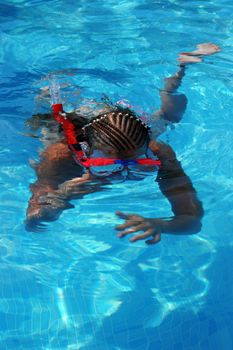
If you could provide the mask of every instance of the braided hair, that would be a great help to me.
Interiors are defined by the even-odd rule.
[[[90,144],[102,149],[107,148],[116,152],[119,153],[126,151],[131,151],[136,150],[148,144],[150,139],[149,134],[149,127],[133,113],[130,110],[128,114],[128,111],[120,110],[122,111],[114,111],[103,114],[101,114],[95,118],[93,118],[91,122],[85,125],[82,129],[84,134],[87,138]]]

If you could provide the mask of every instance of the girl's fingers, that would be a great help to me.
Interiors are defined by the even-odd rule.
[[[159,232],[156,234],[155,234],[153,238],[149,240],[148,239],[145,243],[150,245],[158,243],[161,239],[161,233]]]
[[[143,218],[138,215],[134,214],[128,214],[118,211],[117,210],[115,214],[121,218],[121,219],[128,220],[130,219],[131,220],[139,221]]]
[[[138,215],[132,214],[126,214],[122,212],[118,211],[115,213],[122,219],[127,220],[121,225],[116,226],[116,230],[121,231],[116,235],[120,238],[122,238],[130,234],[141,231],[145,231],[143,233],[139,234],[136,235],[130,238],[130,242],[134,243],[138,241],[139,240],[144,240],[152,235],[152,239],[147,240],[146,243],[149,244],[155,244],[159,242],[161,238],[161,233],[157,230],[156,234],[155,232],[155,228],[152,228],[151,225],[150,221],[147,220]]]
[[[191,56],[195,55],[191,53],[193,52],[182,52],[180,53],[178,54],[180,55]]]
[[[145,229],[145,225],[143,224],[130,228],[132,229],[130,229],[125,231],[118,234],[117,236],[121,238],[129,234],[131,234],[142,230]]]
[[[150,229],[145,232],[145,233],[137,235],[131,238],[130,237],[130,242],[133,243],[139,240],[143,240],[152,235],[152,231],[153,233],[152,229]]]
[[[131,227],[135,227],[135,232],[141,230],[141,229],[146,227],[147,226],[143,223],[141,223],[141,220],[135,220],[129,219],[131,220],[128,220],[123,224],[116,226],[115,229],[120,231],[125,230],[123,229],[133,226]]]
[[[31,232],[38,233],[45,232],[47,230],[47,226],[45,224],[39,223],[35,223],[32,225],[33,224],[26,225],[26,230]]]
[[[124,224],[116,226],[115,229],[120,231],[125,229],[126,228],[133,226],[133,222],[129,220],[130,221],[126,221]]]
[[[116,215],[125,220],[127,220],[129,215],[119,211],[116,211]]]

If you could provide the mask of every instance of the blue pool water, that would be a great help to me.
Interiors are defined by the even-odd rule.
[[[227,0],[204,1],[166,0],[105,0],[74,1],[68,0],[7,0],[0,3],[1,39],[0,59],[1,71],[1,126],[0,179],[1,183],[0,288],[0,350],[7,350],[183,350],[231,350],[233,346],[233,235],[233,197],[232,192],[233,154],[232,103],[233,35],[232,17],[233,5]],[[125,99],[147,113],[159,108],[159,90],[165,77],[176,72],[176,53],[194,49],[195,44],[210,41],[220,45],[223,50],[218,55],[206,58],[204,63],[190,66],[181,89],[189,99],[188,109],[181,123],[163,135],[162,139],[171,144],[186,172],[191,178],[205,209],[202,231],[198,235],[184,236],[163,235],[160,244],[148,247],[142,242],[131,245],[127,239],[118,241],[113,227],[120,222],[113,212],[119,210],[138,213],[147,217],[158,217],[171,215],[170,207],[150,176],[138,184],[124,182],[87,196],[80,201],[73,201],[75,208],[65,212],[59,220],[50,224],[46,233],[38,234],[26,232],[24,228],[25,213],[30,195],[29,184],[36,179],[28,159],[37,159],[42,145],[39,139],[26,137],[25,121],[38,111],[49,112],[49,101],[39,95],[47,83],[48,73],[55,72],[62,86],[66,109],[72,110],[86,99],[100,99],[104,92],[114,101]]]

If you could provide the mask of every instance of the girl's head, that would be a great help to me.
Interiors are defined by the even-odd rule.
[[[92,151],[96,150],[100,150],[109,156],[117,158],[134,158],[146,152],[150,140],[149,133],[149,128],[145,123],[135,116],[135,114],[129,110],[119,109],[114,111],[102,114],[95,118],[88,124],[82,128],[83,132],[89,143]]]

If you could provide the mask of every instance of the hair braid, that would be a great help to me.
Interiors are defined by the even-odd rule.
[[[119,152],[123,151],[134,150],[140,148],[149,141],[149,127],[133,114],[114,111],[116,112],[110,112],[106,114],[102,114],[95,118],[88,124],[83,127],[85,133],[90,139],[91,143],[96,143],[102,147],[108,147]]]

